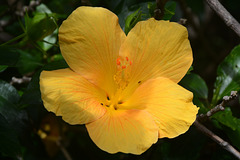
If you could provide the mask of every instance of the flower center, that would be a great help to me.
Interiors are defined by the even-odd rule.
[[[123,90],[128,86],[129,82],[130,75],[130,71],[132,63],[132,61],[130,61],[128,57],[122,58],[118,57],[116,62],[117,64],[117,71],[115,75],[114,76],[114,80],[117,85],[118,89]]]
[[[121,99],[123,94],[123,90],[128,86],[129,82],[130,75],[130,71],[132,63],[132,61],[130,61],[128,57],[122,58],[123,57],[118,57],[116,61],[117,67],[117,71],[113,78],[114,78],[115,84],[116,82],[117,89],[114,95],[106,95],[106,101],[103,103],[100,104],[109,108],[115,109],[116,110],[121,107],[122,102],[123,103],[122,99]]]

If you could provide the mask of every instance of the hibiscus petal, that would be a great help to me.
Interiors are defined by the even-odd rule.
[[[155,121],[159,127],[159,138],[167,137],[169,138],[173,138],[187,131],[192,123],[195,121],[197,112],[198,112],[198,108],[194,105],[192,103],[193,94],[177,84],[170,80],[166,78],[158,78],[154,79],[150,79],[138,87],[130,99],[126,103],[122,105],[122,108],[130,108],[143,109],[147,111],[155,117]]]
[[[187,72],[192,63],[192,52],[190,44],[188,38],[188,34],[186,28],[176,23],[167,21],[157,21],[152,18],[151,19],[137,23],[137,24],[129,33],[120,50],[120,55],[123,57],[128,57],[128,59],[132,61],[132,69],[131,73],[132,77],[132,81],[135,83],[140,81],[143,82],[151,78],[164,77],[168,78],[175,82],[179,82]]]
[[[96,145],[103,150],[111,153],[122,152],[127,153],[140,154],[147,150],[151,145],[157,142],[158,138],[158,128],[152,116],[148,112],[141,110],[120,110],[112,111],[108,110],[104,116],[97,120],[93,122],[86,125],[88,131],[91,138]]]
[[[67,62],[71,69],[80,74],[87,79],[97,85],[102,87],[107,90],[111,90],[113,83],[113,76],[116,70],[116,60],[119,53],[119,49],[126,36],[122,30],[118,22],[118,17],[113,13],[106,9],[98,7],[79,7],[65,20],[59,29],[59,42],[61,51],[64,58]]]
[[[106,110],[101,104],[102,100],[104,100],[106,94],[100,89],[82,77],[78,74],[69,69],[59,69],[61,70],[49,71],[42,71],[40,78],[40,84],[41,94],[44,105],[47,110],[53,112],[57,115],[62,117],[65,121],[71,124],[83,124],[91,122],[101,117],[105,114]]]

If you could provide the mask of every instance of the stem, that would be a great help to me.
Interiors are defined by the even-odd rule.
[[[195,127],[200,131],[209,137],[223,148],[234,155],[236,157],[240,160],[240,155],[239,151],[238,151],[232,146],[227,142],[225,141],[221,138],[208,129],[203,125],[196,120],[194,123]]]
[[[59,45],[54,43],[49,42],[44,40],[42,40],[42,42],[52,45],[56,47],[59,47]]]
[[[228,27],[230,27],[240,38],[240,25],[232,15],[224,8],[218,0],[206,0],[207,3],[210,7],[211,8],[221,17]]]
[[[20,35],[2,44],[0,46],[3,46],[18,40],[18,39],[22,38],[27,34],[24,33]]]

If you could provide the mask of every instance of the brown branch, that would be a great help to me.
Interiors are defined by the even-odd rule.
[[[187,19],[181,18],[179,18],[181,19],[177,22],[182,25],[186,25],[187,21]]]
[[[12,77],[12,79],[10,83],[11,85],[18,84],[29,83],[31,81],[31,77],[24,76],[21,78]]]
[[[206,0],[207,3],[210,7],[211,8],[221,17],[228,27],[230,27],[240,38],[240,25],[232,15],[224,8],[218,0]]]
[[[66,149],[62,144],[60,140],[57,140],[56,143],[59,147],[63,154],[67,160],[72,160],[71,156],[70,155]]]
[[[225,141],[221,138],[205,127],[205,126],[198,122],[198,121],[197,119],[194,123],[195,127],[200,131],[209,137],[213,140],[223,148],[234,155],[236,157],[240,160],[240,152],[238,151],[232,146],[227,142]]]
[[[161,20],[163,18],[164,14],[164,7],[166,3],[168,0],[156,0],[156,9],[154,11],[154,18],[157,20]]]
[[[231,92],[230,96],[224,96],[222,102],[213,108],[205,114],[201,114],[196,118],[201,121],[202,121],[207,119],[213,115],[214,114],[220,111],[223,111],[226,104],[227,103],[232,100],[236,98],[237,96],[237,91],[231,91]]]

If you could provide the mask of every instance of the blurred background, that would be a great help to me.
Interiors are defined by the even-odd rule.
[[[39,76],[42,70],[52,70],[68,67],[61,55],[59,48],[57,35],[59,26],[76,8],[82,5],[104,7],[118,15],[120,25],[127,34],[138,21],[147,19],[153,16],[156,5],[156,1],[136,0],[41,0],[36,1],[22,0],[0,0],[0,7],[0,159],[37,160],[77,160],[82,159],[91,160],[95,159],[104,160],[110,159],[129,160],[224,160],[237,159],[213,141],[201,133],[193,126],[185,134],[173,139],[161,139],[143,154],[138,156],[130,154],[119,153],[115,154],[109,154],[99,149],[91,140],[84,126],[80,125],[73,126],[69,125],[53,114],[46,111],[42,103],[39,87]],[[194,103],[200,107],[200,113],[205,113],[220,102],[222,97],[234,90],[240,90],[239,79],[240,70],[231,69],[231,64],[240,64],[239,56],[225,59],[239,43],[240,39],[208,6],[204,0],[169,0],[165,5],[163,20],[178,22],[188,20],[183,24],[187,27],[193,52],[194,60],[190,73],[179,83],[194,93]],[[225,111],[204,122],[205,126],[240,150],[240,114],[239,99],[229,103]],[[222,5],[240,22],[240,0],[221,0]],[[233,87],[227,91],[221,88],[223,83],[227,89],[226,83],[218,80],[227,77],[222,72],[231,74]]]

